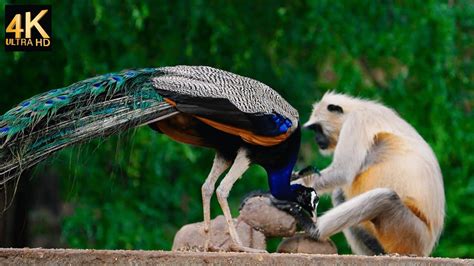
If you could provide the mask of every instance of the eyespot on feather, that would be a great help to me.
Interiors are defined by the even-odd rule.
[[[121,76],[117,75],[113,75],[112,78],[113,80],[117,81],[117,82],[122,80],[123,78]]]

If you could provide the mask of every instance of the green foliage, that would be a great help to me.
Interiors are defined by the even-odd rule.
[[[434,256],[474,257],[474,205],[470,200],[474,195],[474,120],[472,109],[474,105],[474,5],[471,0],[445,1],[294,1],[290,2],[268,1],[191,1],[77,1],[71,2],[53,1],[53,51],[44,53],[0,53],[2,94],[0,105],[2,112],[32,95],[95,75],[130,68],[183,64],[210,65],[257,79],[276,89],[299,110],[303,121],[308,117],[312,104],[328,89],[379,100],[394,108],[424,136],[434,149],[444,174],[447,203],[446,227]],[[200,187],[211,165],[212,152],[175,143],[147,128],[142,128],[133,132],[62,152],[47,164],[63,176],[64,199],[75,207],[73,214],[65,218],[63,225],[63,237],[70,246],[88,248],[169,249],[175,231],[184,224],[202,220]],[[240,198],[248,191],[267,188],[265,172],[256,166],[239,181],[230,196],[232,210],[236,211]],[[299,168],[311,163],[323,168],[331,161],[318,156],[310,133],[305,131]],[[341,251],[350,252],[340,234],[336,241]],[[220,211],[214,200],[212,212],[216,216]],[[324,199],[322,209],[330,207],[328,200]]]

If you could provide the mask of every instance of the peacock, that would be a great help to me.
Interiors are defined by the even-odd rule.
[[[11,183],[16,184],[22,171],[31,167],[63,148],[99,137],[104,137],[143,125],[149,125],[153,130],[166,135],[179,142],[214,149],[216,153],[210,172],[201,188],[204,220],[205,250],[213,250],[210,244],[210,202],[218,177],[229,169],[216,190],[216,194],[227,223],[234,250],[253,252],[258,251],[242,245],[233,223],[227,199],[232,186],[252,164],[261,165],[267,172],[270,191],[275,199],[295,202],[310,212],[314,210],[314,189],[289,184],[299,151],[301,138],[298,111],[269,86],[255,80],[222,70],[205,66],[176,66],[169,67],[134,69],[97,76],[68,86],[43,93],[24,101],[0,117],[0,184],[5,191]]]

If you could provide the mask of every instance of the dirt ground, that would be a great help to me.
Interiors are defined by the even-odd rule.
[[[0,264],[3,265],[47,264],[52,265],[61,265],[70,264],[74,265],[83,264],[118,264],[191,265],[213,264],[226,265],[230,264],[237,265],[350,265],[392,265],[396,264],[425,265],[474,265],[474,260],[464,259],[429,258],[393,256],[378,256],[374,257],[345,255],[319,255],[297,254],[275,254],[221,253],[187,252],[153,251],[98,250],[49,249],[26,249],[0,249]]]

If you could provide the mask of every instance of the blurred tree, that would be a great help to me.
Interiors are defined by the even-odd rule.
[[[182,64],[209,65],[257,79],[276,89],[299,110],[303,121],[308,117],[312,104],[328,89],[379,100],[394,108],[424,136],[434,149],[444,173],[447,201],[446,229],[433,255],[453,257],[474,257],[474,243],[471,238],[474,234],[474,204],[468,199],[474,197],[474,144],[473,108],[474,104],[474,4],[471,0],[429,1],[256,1],[103,1],[40,1],[53,6],[53,51],[40,53],[0,52],[0,62],[2,66],[0,111],[4,112],[23,99],[40,92],[65,85],[94,75],[128,68]],[[62,197],[67,206],[62,228],[62,239],[67,246],[89,248],[169,249],[176,230],[184,224],[202,220],[200,186],[210,166],[212,157],[209,151],[177,144],[145,127],[110,139],[94,141],[88,145],[67,149],[39,167],[48,171],[36,171],[39,184],[46,172],[61,176]],[[265,172],[255,166],[235,187],[230,197],[232,208],[235,212],[240,199],[247,191],[267,188]],[[314,164],[323,169],[331,160],[319,157],[310,133],[305,133],[299,166]],[[335,238],[340,251],[351,252],[339,234]],[[324,198],[321,211],[329,207],[329,201]],[[214,200],[213,216],[220,211]]]

